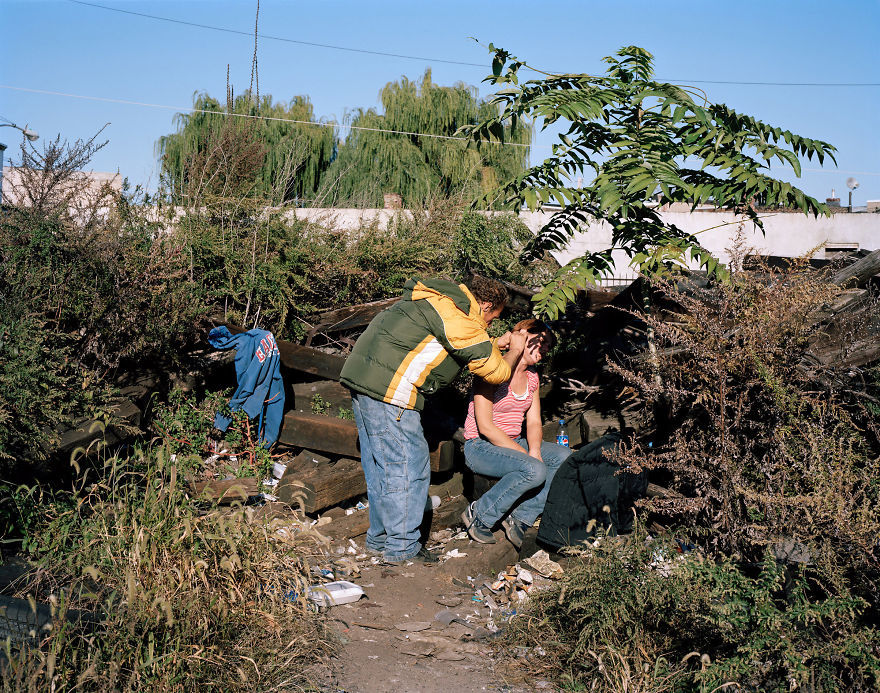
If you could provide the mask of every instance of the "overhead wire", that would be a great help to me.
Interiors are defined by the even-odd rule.
[[[418,56],[322,43],[262,34],[258,34],[260,39],[271,40],[327,49],[412,60],[476,67],[486,69],[486,64],[432,57]],[[778,82],[690,79],[677,78],[675,79],[658,77],[657,80],[675,83],[693,83],[727,85],[790,87],[880,87],[880,83],[832,82]],[[83,0],[68,0],[69,3],[160,21],[198,28],[251,37],[256,35],[250,32],[166,17],[113,7]]]
[[[146,107],[180,112],[197,113],[290,123],[295,124],[383,133],[467,142],[467,138],[444,135],[350,125],[331,122],[310,121],[248,114],[234,113],[189,107],[181,107],[108,97],[82,95],[56,91],[21,87],[0,84],[0,89],[5,89],[22,92],[128,105]],[[853,175],[880,176],[880,172],[854,171],[835,169],[821,169],[803,167],[802,171]],[[480,140],[479,143],[506,146],[529,147],[533,150],[538,149],[551,149],[552,145],[529,144],[491,140]]]
[[[171,110],[180,112],[197,113],[236,117],[259,120],[283,122],[320,127],[326,127],[419,137],[467,142],[472,141],[468,138],[445,135],[351,125],[332,122],[311,121],[260,115],[173,106],[108,97],[82,95],[56,91],[13,86],[0,84],[0,89],[6,89],[23,92],[72,98],[79,99]],[[533,147],[531,144],[493,140],[478,140],[482,144],[491,144],[506,146]]]

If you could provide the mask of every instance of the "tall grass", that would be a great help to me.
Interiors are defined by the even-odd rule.
[[[70,608],[95,613],[100,623],[83,627],[60,626],[44,636],[37,648],[16,648],[7,642],[1,691],[84,690],[98,691],[301,690],[309,686],[305,670],[333,648],[320,620],[309,610],[304,596],[309,567],[303,547],[310,539],[288,520],[283,532],[248,509],[235,508],[228,512],[205,512],[185,493],[185,486],[166,450],[160,448],[126,458],[112,457],[100,469],[84,471],[77,491],[43,507],[46,515],[30,535],[29,544],[36,571],[18,593],[55,604],[61,616]]]

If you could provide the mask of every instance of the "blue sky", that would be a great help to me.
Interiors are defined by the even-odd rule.
[[[805,136],[829,141],[839,149],[838,169],[806,170],[798,184],[810,194],[823,200],[834,188],[845,203],[847,177],[860,180],[853,204],[880,198],[880,86],[765,86],[703,82],[880,83],[877,36],[880,25],[880,1],[858,0],[841,3],[772,0],[728,2],[652,0],[508,2],[378,2],[260,0],[260,33],[288,39],[428,58],[410,59],[351,52],[261,38],[258,47],[260,91],[285,101],[300,93],[311,97],[317,117],[340,120],[348,109],[377,106],[380,87],[404,75],[416,79],[430,66],[439,85],[463,81],[477,86],[488,71],[488,51],[468,37],[497,44],[549,71],[601,72],[602,58],[624,45],[639,45],[654,53],[657,77],[702,87],[713,100]],[[93,160],[95,170],[120,171],[134,183],[156,184],[156,138],[174,130],[173,110],[15,90],[10,87],[184,108],[191,105],[194,92],[205,91],[220,99],[225,97],[227,63],[236,93],[245,90],[250,82],[256,0],[93,0],[98,5],[246,32],[238,35],[150,19],[63,0],[0,0],[0,116],[38,131],[42,137],[86,138],[109,122],[105,135],[111,142]],[[532,161],[549,153],[550,136],[537,135]],[[0,138],[14,155],[18,139],[12,128],[2,128]],[[440,63],[438,59],[474,63],[485,67]],[[775,174],[793,181],[791,174],[780,168]],[[815,161],[804,168],[820,169]]]

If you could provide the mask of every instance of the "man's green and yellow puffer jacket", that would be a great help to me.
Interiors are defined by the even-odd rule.
[[[353,390],[381,401],[408,409],[422,410],[425,396],[450,383],[465,365],[475,374],[491,384],[499,384],[509,380],[511,371],[494,342],[488,335],[478,302],[466,287],[446,280],[435,279],[422,281],[411,279],[406,283],[401,301],[379,314],[357,341],[342,370],[341,382]]]

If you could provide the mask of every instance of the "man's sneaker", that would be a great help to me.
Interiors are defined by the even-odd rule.
[[[474,510],[475,502],[468,505],[461,515],[462,521],[469,536],[474,540],[480,543],[489,544],[495,544],[496,540],[490,528],[486,527],[476,516]]]
[[[525,533],[529,528],[526,524],[508,515],[502,521],[502,526],[509,541],[513,544],[516,549],[521,549],[523,542]]]
[[[439,555],[429,550],[423,546],[416,555],[400,560],[390,560],[386,558],[384,562],[389,565],[404,565],[409,562],[418,563],[428,566],[438,565],[440,559]]]

